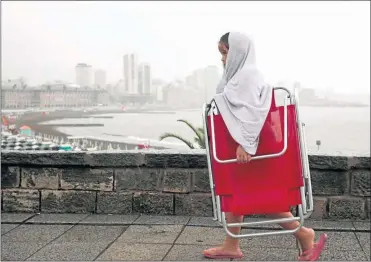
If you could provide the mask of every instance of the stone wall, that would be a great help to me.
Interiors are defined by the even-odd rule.
[[[212,216],[212,210],[206,158],[203,150],[182,153],[165,150],[167,151],[131,151],[99,152],[1,152],[1,168],[2,210],[6,212],[79,213],[118,213],[122,214],[139,213],[169,215],[181,215]],[[370,157],[317,156],[311,154],[310,161],[313,189],[315,200],[315,210],[311,218],[322,219],[370,219]]]

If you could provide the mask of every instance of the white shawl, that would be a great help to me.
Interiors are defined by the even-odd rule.
[[[258,70],[256,66],[254,46],[252,42],[246,35],[235,32],[231,32],[228,39],[229,45],[229,50],[227,56],[226,64],[223,76],[217,88],[217,93],[214,98],[215,102],[222,117],[231,135],[235,141],[243,147],[245,151],[252,155],[256,154],[261,130],[264,124],[271,106],[272,94],[272,87],[265,84],[263,76]]]

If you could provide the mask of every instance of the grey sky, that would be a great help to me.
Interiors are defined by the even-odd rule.
[[[110,2],[106,1],[96,2],[53,2],[2,2],[2,76],[10,78],[24,76],[32,84],[56,80],[74,81],[74,66],[79,62],[91,63],[94,69],[103,69],[107,71],[109,81],[116,81],[122,77],[122,56],[126,53],[134,51],[138,53],[140,61],[150,62],[154,77],[170,80],[175,77],[184,77],[194,69],[212,64],[220,66],[220,56],[217,49],[217,42],[221,35],[229,30],[240,31],[252,35],[256,45],[258,65],[268,81],[273,84],[281,80],[298,80],[306,86],[316,88],[326,88],[331,87],[340,92],[370,92],[370,2],[219,2]]]

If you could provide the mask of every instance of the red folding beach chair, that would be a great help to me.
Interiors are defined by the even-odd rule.
[[[207,134],[206,146],[214,215],[214,219],[219,221],[230,236],[237,238],[293,233],[300,229],[306,218],[310,216],[313,210],[313,201],[308,159],[303,128],[304,124],[300,122],[298,107],[298,97],[292,95],[290,91],[285,88],[278,87],[273,89],[272,105],[259,137],[259,146],[256,154],[248,164],[237,164],[236,155],[237,144],[230,135],[226,126],[213,101],[209,104],[204,105],[203,112],[204,127]],[[225,212],[230,212],[236,215],[243,215],[262,214],[266,215],[289,211],[293,205],[297,207],[298,214],[293,218],[274,219],[261,221],[227,224],[225,217]],[[247,226],[262,224],[283,223],[292,221],[299,221],[300,225],[297,229],[257,233],[243,234],[237,235],[230,232],[228,227]],[[275,95],[276,90],[282,90],[288,93],[283,106],[276,106]]]

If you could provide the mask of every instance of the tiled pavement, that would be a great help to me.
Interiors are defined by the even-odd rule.
[[[202,250],[221,243],[224,237],[224,232],[211,218],[170,216],[108,215],[66,214],[22,214],[2,213],[1,218],[1,239],[2,243],[1,254],[1,261],[17,261],[22,260],[45,261],[86,261],[133,260],[152,261],[158,260],[173,261],[197,261],[206,260],[201,254]],[[370,260],[370,221],[359,222],[341,221],[316,221],[308,220],[306,224],[316,229],[318,234],[324,231],[329,235],[329,242],[320,260],[332,260],[365,261]],[[263,261],[296,260],[297,252],[295,242],[292,236],[286,235],[247,239],[241,240],[241,245],[247,261]],[[251,231],[263,231],[267,229],[262,227],[258,229],[243,229]]]

